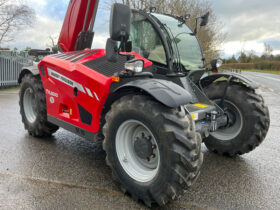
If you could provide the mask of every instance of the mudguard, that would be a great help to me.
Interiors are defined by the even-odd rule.
[[[224,77],[228,79],[228,78],[232,77],[232,81],[234,81],[245,84],[248,87],[252,89],[256,89],[259,88],[259,85],[255,82],[239,74],[235,73],[219,73],[217,74],[213,74],[205,77],[200,80],[202,87],[205,87],[209,85],[218,79]]]
[[[192,101],[192,97],[190,93],[186,90],[180,86],[172,82],[164,80],[156,79],[147,79],[143,80],[138,80],[129,82],[121,86],[113,92],[117,92],[123,89],[132,88],[136,88],[141,90],[147,93],[156,99],[156,100],[169,107],[174,108],[180,107],[180,106],[188,104]]]
[[[18,83],[20,84],[24,75],[28,73],[30,73],[34,75],[39,75],[40,73],[37,65],[32,65],[34,66],[23,67],[20,74],[18,79]]]

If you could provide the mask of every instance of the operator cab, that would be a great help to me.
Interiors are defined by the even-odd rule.
[[[143,57],[153,62],[158,73],[163,74],[167,74],[173,72],[179,72],[187,75],[189,71],[194,70],[205,69],[204,59],[200,45],[196,37],[190,28],[184,23],[172,16],[153,13],[146,13],[142,11],[133,10],[132,13],[130,35],[130,40],[132,43],[132,51],[136,52]]]

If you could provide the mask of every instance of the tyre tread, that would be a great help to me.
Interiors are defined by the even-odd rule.
[[[242,155],[251,152],[263,142],[266,136],[269,129],[270,122],[269,113],[268,107],[265,105],[264,100],[262,96],[256,93],[256,91],[247,87],[234,83],[229,87],[236,90],[243,94],[241,97],[245,100],[243,103],[251,106],[253,108],[249,111],[253,114],[254,119],[254,123],[253,130],[248,138],[244,138],[244,142],[236,147],[229,150],[225,150],[222,146],[220,147],[208,144],[207,139],[205,141],[207,148],[211,151],[220,155],[234,157],[238,155]],[[210,98],[213,93],[220,90],[224,88],[227,82],[217,82],[205,88],[205,91]]]
[[[163,125],[163,129],[162,133],[171,137],[175,140],[167,142],[172,150],[170,159],[171,158],[173,163],[168,170],[171,171],[171,175],[167,178],[169,182],[161,186],[160,192],[151,190],[144,195],[140,196],[135,193],[132,189],[127,189],[125,183],[121,183],[120,178],[115,180],[120,183],[123,189],[131,195],[133,199],[142,200],[147,206],[151,206],[152,203],[156,203],[161,206],[166,204],[168,201],[176,199],[181,193],[189,188],[195,181],[199,173],[200,168],[202,164],[203,156],[200,148],[201,138],[199,134],[195,134],[193,129],[192,120],[190,117],[180,117],[177,111],[173,109],[168,109],[162,105],[152,100],[150,97],[141,95],[128,95],[123,97],[114,103],[105,118],[106,122],[103,128],[105,139],[103,143],[103,147],[107,154],[106,163],[112,169],[112,173],[116,175],[115,170],[112,164],[114,158],[110,149],[110,143],[106,137],[109,130],[109,126],[113,121],[115,114],[121,111],[122,107],[126,107],[128,109],[134,109],[137,111],[145,107],[145,110],[152,118],[160,120]],[[185,173],[186,177],[181,173]],[[193,138],[188,138],[189,135]]]

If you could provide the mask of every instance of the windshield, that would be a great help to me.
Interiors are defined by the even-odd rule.
[[[174,57],[176,57],[177,61],[181,59],[181,63],[185,68],[187,70],[196,70],[204,68],[203,57],[199,43],[196,37],[196,36],[191,35],[192,32],[189,27],[185,24],[183,24],[178,20],[170,16],[163,15],[159,14],[153,14],[155,13],[151,14],[158,19],[165,27],[164,32],[165,34],[168,33],[170,37],[172,44],[172,49]],[[178,56],[178,52],[179,50],[179,54]]]

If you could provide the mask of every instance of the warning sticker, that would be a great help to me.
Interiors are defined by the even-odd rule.
[[[210,106],[203,104],[195,104],[192,106],[195,106],[201,108],[206,108]]]
[[[195,121],[199,119],[198,114],[199,113],[191,113],[191,115],[193,119],[194,121],[195,119]]]

